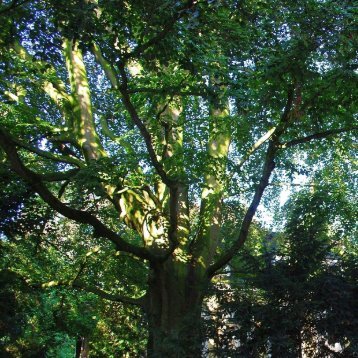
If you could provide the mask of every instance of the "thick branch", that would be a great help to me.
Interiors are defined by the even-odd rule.
[[[354,131],[358,130],[358,126],[353,126],[355,127],[346,128],[334,129],[316,133],[313,134],[305,137],[298,138],[288,142],[281,144],[280,148],[288,148],[297,145],[309,142],[313,140],[320,139],[324,139],[330,136],[346,132]]]
[[[87,76],[86,68],[79,45],[76,41],[65,40],[63,45],[72,89],[76,100],[75,115],[76,113],[75,119],[74,128],[78,137],[83,153],[87,161],[96,160],[107,155],[102,145],[99,137],[97,133],[92,109],[90,88]]]
[[[214,276],[215,272],[227,264],[246,241],[252,221],[262,197],[265,190],[269,183],[269,179],[273,170],[275,166],[274,158],[277,151],[274,142],[270,142],[266,155],[265,163],[260,181],[257,187],[252,201],[244,217],[239,234],[233,245],[212,265],[206,270],[209,277]]]
[[[275,167],[275,163],[274,161],[276,153],[279,148],[279,139],[286,129],[292,119],[291,112],[293,105],[295,88],[291,86],[288,90],[286,104],[279,123],[272,135],[267,150],[262,173],[258,186],[257,186],[251,203],[243,219],[238,236],[231,247],[218,258],[215,263],[208,267],[207,274],[211,278],[215,273],[215,272],[226,265],[243,245],[247,239],[250,227],[254,216],[260,203],[261,199],[266,188],[269,184],[269,179]]]
[[[55,68],[51,64],[47,62],[36,60],[31,56],[25,48],[16,40],[11,46],[11,47],[21,59],[28,61],[32,65],[30,66],[35,66],[39,73],[51,74],[52,81],[44,80],[41,81],[41,86],[45,93],[47,93],[54,102],[59,108],[63,112],[63,102],[69,102],[70,98],[66,91],[66,87],[62,80],[57,76]]]
[[[168,258],[180,244],[178,234],[178,216],[180,212],[179,203],[179,191],[182,191],[182,188],[176,187],[171,187],[170,190],[169,213],[170,221],[169,234],[168,232],[169,242],[169,248],[168,252],[166,252],[164,256],[164,261]]]
[[[105,225],[89,212],[75,209],[68,206],[55,197],[47,187],[43,183],[40,176],[36,174],[24,166],[17,153],[15,143],[7,136],[5,132],[0,129],[0,145],[6,153],[12,168],[16,173],[31,185],[31,186],[50,207],[62,215],[79,223],[91,225],[94,229],[97,236],[108,239],[115,244],[118,250],[130,253],[143,259],[154,260],[157,258],[152,255],[144,248],[133,245],[127,242],[120,236]]]
[[[77,280],[72,283],[72,287],[75,288],[82,290],[86,292],[92,293],[104,299],[115,302],[119,302],[124,304],[128,304],[137,306],[142,307],[144,306],[145,298],[145,296],[144,296],[140,298],[133,298],[124,296],[117,294],[112,294],[102,290],[94,286],[88,286],[80,281]]]
[[[199,216],[199,226],[196,240],[191,243],[191,250],[194,258],[201,261],[203,266],[207,267],[213,258],[218,242],[221,223],[222,200],[225,187],[225,173],[231,138],[231,134],[228,117],[229,115],[229,104],[227,98],[218,96],[210,102],[210,108],[211,120],[209,126],[210,133],[207,148],[208,162],[204,171],[204,183],[201,195],[201,200]],[[214,81],[214,87],[217,87]]]
[[[111,84],[114,89],[117,89],[119,86],[119,81],[118,81],[116,72],[114,68],[104,57],[98,45],[97,44],[93,44],[91,48],[92,52],[94,55],[97,62],[102,68]]]

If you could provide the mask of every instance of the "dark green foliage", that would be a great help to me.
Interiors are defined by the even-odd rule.
[[[251,357],[266,356],[270,354],[274,357],[300,357],[303,353],[310,357],[352,357],[357,353],[358,335],[358,325],[356,300],[357,290],[357,246],[346,248],[342,237],[354,233],[348,229],[339,237],[333,226],[338,225],[343,231],[344,221],[343,206],[349,204],[345,201],[329,200],[323,192],[299,194],[286,208],[288,215],[285,231],[281,234],[267,235],[263,240],[262,255],[249,254],[241,256],[241,274],[234,271],[230,276],[222,276],[223,281],[218,283],[215,293],[219,307],[216,312],[212,312],[213,320],[209,326],[208,337],[216,339],[215,350],[221,358],[229,355]],[[341,344],[340,349],[334,352],[336,342]]]

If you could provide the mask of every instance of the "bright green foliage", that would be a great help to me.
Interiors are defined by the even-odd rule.
[[[357,37],[355,31],[355,9],[351,1],[319,0],[290,1],[182,0],[122,0],[18,1],[0,2],[0,133],[1,189],[5,193],[0,213],[1,241],[10,252],[2,266],[22,278],[31,287],[82,291],[79,301],[95,296],[143,309],[148,323],[148,355],[161,357],[200,355],[201,343],[199,323],[201,306],[212,278],[232,261],[248,240],[247,251],[260,252],[260,225],[251,225],[260,203],[269,211],[278,213],[278,199],[282,186],[291,184],[298,174],[304,175],[308,185],[351,196],[356,190],[352,176],[354,169],[354,135],[357,129]],[[107,327],[105,336],[124,350],[129,338],[112,340],[112,315],[100,327]],[[131,328],[140,350],[143,342],[141,320]],[[304,246],[291,247],[299,257],[310,248]],[[304,223],[304,234],[310,236],[310,220]],[[118,320],[137,311],[120,311]],[[93,341],[91,349],[108,349]],[[108,312],[98,302],[93,309]],[[85,329],[95,330],[86,318]],[[70,336],[81,334],[67,331]]]

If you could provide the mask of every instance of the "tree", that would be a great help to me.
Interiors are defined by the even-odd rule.
[[[285,206],[287,222],[282,232],[271,233],[255,239],[260,249],[246,248],[231,262],[230,268],[218,275],[213,286],[211,301],[215,303],[215,309],[210,312],[211,319],[207,322],[207,336],[215,342],[210,346],[214,356],[275,357],[354,357],[357,351],[357,323],[355,301],[357,287],[356,268],[357,246],[352,239],[350,247],[344,237],[354,237],[354,228],[349,224],[356,210],[355,203],[343,195],[343,191],[331,193],[328,198],[324,191],[309,192],[301,191],[292,198]]]
[[[0,141],[3,169],[17,174],[12,180],[27,186],[30,194],[43,201],[54,214],[53,222],[61,226],[65,217],[82,226],[83,240],[98,240],[112,243],[113,250],[127,254],[134,260],[144,261],[148,277],[146,293],[122,296],[119,284],[108,282],[105,288],[92,286],[76,271],[68,281],[56,283],[91,291],[105,298],[141,306],[146,313],[149,327],[148,354],[161,357],[200,355],[201,340],[199,327],[202,302],[213,275],[228,264],[247,240],[251,223],[269,184],[290,176],[305,161],[312,170],[319,162],[321,155],[338,145],[345,154],[350,151],[356,110],[354,99],[357,89],[355,37],[353,33],[353,7],[350,1],[339,2],[306,0],[298,4],[282,1],[164,1],[74,1],[58,2],[49,0],[40,2],[3,2],[0,11],[3,18],[1,44],[1,88],[2,92]],[[221,217],[230,199],[243,214],[232,237],[223,236]],[[279,192],[272,186],[266,199]]]

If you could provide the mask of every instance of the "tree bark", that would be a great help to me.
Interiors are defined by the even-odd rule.
[[[148,357],[152,358],[201,357],[202,338],[201,333],[201,311],[203,299],[208,282],[191,264],[176,261],[170,259],[162,264],[152,265],[147,300],[145,307],[148,319],[149,327],[148,352]]]
[[[76,341],[75,358],[80,358],[81,353],[82,341],[82,337],[77,337]]]
[[[78,337],[76,343],[76,352],[75,354],[76,358],[88,358],[89,356],[89,342],[87,338],[85,337]]]

